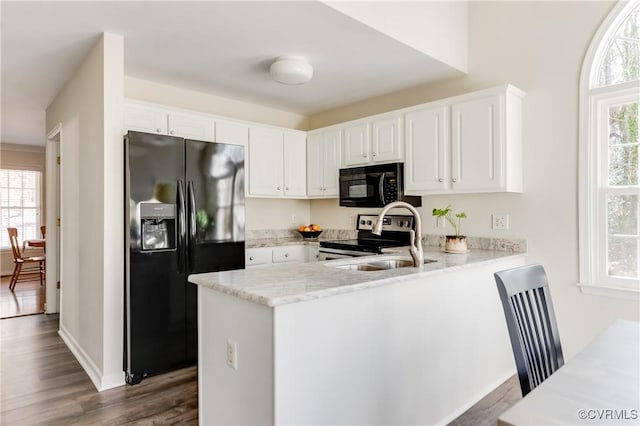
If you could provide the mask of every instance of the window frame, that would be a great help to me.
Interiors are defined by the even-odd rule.
[[[44,191],[43,184],[44,181],[43,176],[43,172],[39,168],[29,167],[13,167],[9,165],[8,166],[2,167],[1,170],[25,172],[31,172],[36,174],[35,195],[36,205],[33,207],[28,207],[22,206],[18,207],[6,206],[2,206],[3,209],[19,209],[23,211],[27,209],[30,210],[35,210],[36,219],[35,230],[35,234],[34,238],[39,238],[39,229],[42,224],[43,202],[43,195]],[[0,251],[5,252],[11,251],[10,243],[7,240],[7,245],[3,246],[0,242]],[[23,229],[19,228],[19,240],[23,240],[28,239]],[[3,223],[5,232],[9,225]],[[25,188],[21,186],[21,190]]]
[[[580,77],[579,146],[579,277],[578,286],[583,293],[640,300],[640,280],[631,278],[616,278],[607,275],[607,194],[635,193],[635,187],[612,188],[600,184],[608,175],[608,110],[609,106],[627,102],[640,101],[640,80],[603,87],[596,87],[602,61],[619,27],[638,5],[638,1],[618,2],[599,28],[592,40],[584,60]],[[604,134],[607,144],[600,143]]]

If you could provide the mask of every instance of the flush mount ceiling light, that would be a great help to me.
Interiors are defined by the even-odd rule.
[[[272,64],[270,68],[270,74],[275,81],[283,84],[294,85],[302,84],[310,81],[313,75],[313,68],[304,58],[288,56],[283,56],[276,59]]]

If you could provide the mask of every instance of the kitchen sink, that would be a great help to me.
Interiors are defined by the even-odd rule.
[[[326,265],[341,269],[364,271],[377,271],[401,268],[409,267],[413,267],[413,260],[409,259],[403,259],[391,258],[393,259],[375,260],[373,259],[366,262],[360,262],[333,264],[328,264]],[[437,260],[428,259],[424,259],[424,264],[435,262]]]

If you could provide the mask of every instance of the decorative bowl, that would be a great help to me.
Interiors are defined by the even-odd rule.
[[[319,231],[298,231],[302,236],[304,238],[317,238],[323,231],[321,230]]]

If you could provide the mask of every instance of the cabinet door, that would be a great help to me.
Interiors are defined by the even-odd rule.
[[[382,162],[401,161],[402,159],[401,127],[400,125],[401,121],[400,117],[395,117],[391,118],[372,121],[372,139],[371,162]]]
[[[339,194],[339,172],[341,161],[341,130],[333,130],[324,134],[323,161],[323,195],[329,197],[337,197]]]
[[[321,132],[314,134],[309,134],[307,140],[307,194],[310,196],[322,196],[324,187],[323,183],[324,163],[324,136]]]
[[[449,160],[447,139],[446,107],[439,106],[423,110],[413,111],[405,115],[405,136],[406,148],[405,171],[405,190],[409,193],[422,193],[426,191],[446,190],[449,186],[449,181],[447,164]]]
[[[361,124],[343,128],[344,137],[343,150],[343,166],[353,166],[366,164],[370,161],[369,154],[369,126],[366,122]]]
[[[230,121],[216,120],[215,123],[215,142],[239,145],[246,147],[248,146],[248,142],[249,130],[248,126],[240,123]]]
[[[283,192],[283,132],[274,129],[251,126],[249,129],[249,160],[248,164],[249,182],[248,196],[281,196]]]
[[[285,132],[283,141],[284,147],[284,195],[294,197],[305,197],[307,186],[307,175],[306,171],[307,167],[306,152],[306,135],[302,133]]]
[[[454,190],[477,192],[498,190],[501,185],[502,175],[501,171],[503,154],[501,151],[500,136],[500,96],[490,96],[490,97],[478,99],[452,105],[452,185]]]
[[[168,116],[168,133],[172,136],[178,136],[187,139],[214,142],[214,122],[212,118],[195,115],[175,113],[170,113]]]
[[[270,265],[272,262],[272,249],[268,247],[263,248],[249,248],[245,250],[245,267],[248,268],[261,265]]]
[[[305,251],[303,245],[294,245],[292,246],[283,246],[273,247],[273,263],[296,262],[305,262]]]
[[[167,134],[167,114],[165,110],[160,109],[144,105],[133,103],[125,103],[123,122],[125,132],[130,130],[150,133],[163,134]]]

